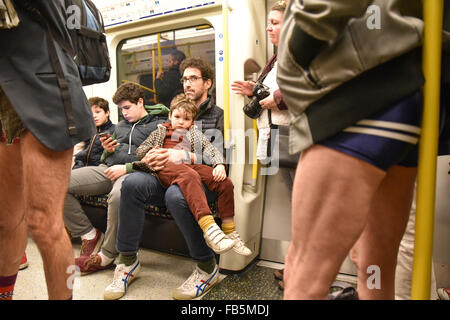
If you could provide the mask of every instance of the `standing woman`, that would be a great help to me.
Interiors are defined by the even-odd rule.
[[[257,153],[257,159],[266,163],[269,156],[268,151],[271,132],[271,124],[279,126],[289,126],[289,115],[288,110],[276,81],[277,67],[277,52],[269,60],[256,82],[261,82],[265,85],[270,88],[270,95],[259,102],[262,112],[257,119],[257,125],[259,133]],[[268,15],[268,24],[266,29],[269,38],[276,50],[278,47],[284,12],[287,5],[287,1],[278,1],[271,9]],[[252,97],[255,84],[253,81],[234,81],[232,85],[232,89],[235,93]],[[295,173],[295,169],[285,168],[279,168],[286,185],[289,189],[289,194],[292,194],[292,187]],[[277,270],[274,274],[276,279],[280,280],[280,288],[283,289],[283,270]]]
[[[259,102],[262,109],[262,113],[257,119],[257,125],[259,133],[257,159],[263,161],[268,158],[267,152],[268,148],[267,144],[270,136],[270,124],[289,126],[289,116],[286,104],[285,104],[276,80],[277,66],[277,54],[275,53],[269,60],[256,82],[260,82],[270,88],[270,95]],[[268,25],[266,29],[271,42],[277,49],[278,45],[281,27],[283,19],[283,15],[286,8],[286,1],[278,1],[271,9],[268,15]],[[252,97],[255,84],[253,81],[234,81],[232,84],[232,89],[235,93]],[[288,184],[290,190],[292,185],[292,178]]]

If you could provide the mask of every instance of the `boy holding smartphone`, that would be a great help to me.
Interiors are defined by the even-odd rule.
[[[110,121],[109,117],[110,113],[108,101],[99,97],[91,97],[89,101],[97,131],[95,135],[84,142],[84,148],[75,155],[75,159],[73,169],[81,168],[87,166],[97,166],[101,164],[101,157],[104,150],[101,142],[101,138],[111,136],[115,129],[115,125]]]
[[[118,253],[115,247],[118,219],[118,213],[121,185],[127,174],[132,172],[132,162],[137,161],[136,152],[137,148],[159,124],[167,120],[167,116],[156,116],[149,113],[143,101],[144,91],[134,83],[125,83],[119,87],[113,97],[113,101],[122,113],[124,119],[117,124],[112,135],[102,135],[99,139],[104,150],[101,160],[101,164],[97,166],[88,166],[72,170],[70,182],[64,208],[64,220],[73,237],[81,237],[82,241],[80,257],[75,259],[75,263],[80,269],[82,275],[111,267]],[[104,236],[98,229],[94,228],[74,195],[103,195],[108,194],[107,228]]]

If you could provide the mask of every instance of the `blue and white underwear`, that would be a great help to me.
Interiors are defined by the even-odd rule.
[[[423,101],[421,91],[418,91],[392,106],[368,118],[361,120],[332,137],[319,142],[319,144],[355,157],[372,164],[379,168],[386,170],[395,165],[399,165],[409,167],[413,167],[417,166],[418,149],[417,145],[419,140],[422,110]]]

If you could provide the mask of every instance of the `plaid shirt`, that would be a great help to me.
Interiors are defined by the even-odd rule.
[[[220,164],[225,164],[225,160],[222,154],[194,124],[187,132],[185,137],[187,138],[180,143],[181,149],[187,150],[184,146],[190,147],[190,151],[196,154],[197,160],[206,158],[206,160],[214,167]],[[136,152],[137,158],[142,159],[147,153],[149,151],[157,146],[162,149],[166,135],[166,127],[160,123],[157,129],[152,132],[149,136],[139,147]],[[133,163],[133,168],[136,170],[150,172],[152,171],[147,165],[139,161]]]

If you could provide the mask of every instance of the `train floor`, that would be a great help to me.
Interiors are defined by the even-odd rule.
[[[139,259],[142,265],[141,272],[135,281],[131,283],[123,300],[172,300],[171,291],[181,285],[191,274],[195,267],[195,262],[188,258],[146,249],[141,249],[139,253]],[[242,272],[235,274],[220,274],[220,282],[201,298],[207,300],[275,300],[282,299],[282,292],[278,288],[278,284],[273,276],[273,272],[277,266],[282,268],[281,264],[270,264],[257,262],[252,264]],[[48,298],[41,256],[35,243],[29,238],[26,252],[29,266],[19,272],[14,293],[14,300],[44,300]],[[73,300],[102,300],[104,290],[111,282],[113,278],[114,268],[74,278]],[[81,244],[73,243],[74,256],[78,256]]]

